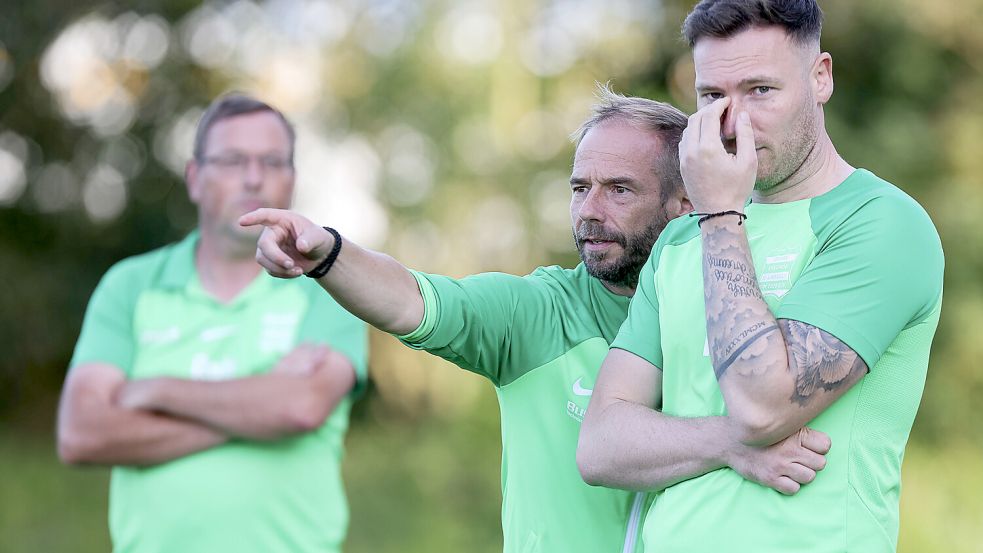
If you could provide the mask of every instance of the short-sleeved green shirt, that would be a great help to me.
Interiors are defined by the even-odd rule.
[[[580,427],[601,362],[626,315],[629,299],[610,292],[580,264],[574,271],[557,267],[540,268],[525,278],[493,272],[459,279],[415,273],[427,306],[424,320],[415,332],[402,338],[409,346],[430,352],[489,379],[496,386],[501,412],[502,440],[503,533],[506,553],[562,552],[567,553],[632,552],[639,543],[637,536],[647,495],[585,485],[576,465],[576,449]]]
[[[302,342],[326,343],[346,355],[355,367],[359,382],[365,383],[367,335],[365,325],[342,309],[312,281],[284,281],[262,273],[230,303],[222,304],[203,290],[193,264],[196,232],[181,242],[119,262],[105,275],[90,300],[71,366],[100,361],[122,369],[130,379],[169,377],[216,380],[250,376],[269,371],[279,358]],[[347,528],[348,510],[340,476],[340,465],[352,394],[341,402],[321,428],[310,433],[268,442],[239,440],[151,467],[113,467],[110,494],[110,529],[115,551],[122,553],[182,553],[227,551],[264,553],[339,552]]]
[[[646,552],[718,552],[781,553],[793,551],[826,552],[883,552],[896,550],[901,460],[924,386],[931,343],[940,315],[944,260],[939,237],[929,217],[915,201],[895,187],[864,170],[858,170],[832,191],[814,198],[782,204],[749,204],[746,228],[759,285],[775,318],[803,321],[831,333],[856,351],[870,367],[870,373],[808,425],[832,437],[827,467],[795,496],[787,497],[723,469],[678,484],[664,491],[650,510],[643,533]],[[612,346],[629,351],[663,369],[663,411],[670,415],[689,418],[727,413],[707,349],[700,232],[694,219],[684,218],[669,223],[642,272],[629,316]]]

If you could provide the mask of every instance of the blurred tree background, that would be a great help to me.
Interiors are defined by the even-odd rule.
[[[692,62],[677,32],[690,0],[298,0],[241,1],[142,0],[126,3],[44,0],[16,4],[7,0],[0,27],[0,433],[0,551],[106,551],[109,547],[106,525],[107,470],[62,468],[55,457],[53,431],[57,396],[90,292],[113,261],[178,239],[195,224],[181,178],[197,117],[213,96],[231,89],[252,92],[282,108],[299,128],[297,209],[366,245],[381,249],[416,268],[458,276],[488,269],[524,273],[541,264],[576,264],[569,228],[567,179],[573,150],[567,138],[589,112],[595,81],[611,81],[617,91],[664,100],[693,111]],[[834,142],[847,159],[898,184],[927,207],[941,233],[948,260],[945,303],[922,406],[909,444],[904,474],[900,552],[983,552],[983,427],[975,398],[983,394],[983,342],[976,334],[983,315],[982,187],[983,87],[983,0],[825,0],[824,48],[833,54],[837,89],[826,115]],[[348,552],[500,551],[499,429],[494,392],[482,380],[376,333],[371,340],[374,387],[354,411],[345,467],[353,518]]]

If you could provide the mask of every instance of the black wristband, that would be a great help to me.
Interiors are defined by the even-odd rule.
[[[305,273],[305,276],[317,279],[323,277],[330,269],[336,260],[340,252],[342,244],[342,238],[336,230],[330,227],[322,227],[333,236],[335,241],[332,250],[324,260],[309,272]]]
[[[701,217],[697,222],[699,228],[707,220],[718,217],[729,215],[733,215],[738,217],[738,225],[742,225],[744,220],[747,219],[747,215],[737,211],[730,210],[726,211],[711,213],[699,213],[695,212],[688,215],[691,217]]]

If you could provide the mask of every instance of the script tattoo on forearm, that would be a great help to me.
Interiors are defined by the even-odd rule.
[[[789,369],[795,377],[795,388],[789,400],[801,406],[805,406],[819,389],[832,393],[850,385],[866,374],[868,367],[861,357],[848,346],[832,335],[814,326],[798,321],[781,319],[779,323],[788,345]]]
[[[775,361],[760,358],[770,348],[750,347],[761,341],[765,344],[781,337],[777,326],[760,292],[745,236],[726,227],[718,227],[704,234],[704,287],[707,322],[707,334],[714,368],[718,380],[739,358],[750,363],[741,363],[741,372],[752,374],[769,370]]]
[[[753,269],[742,261],[719,257],[709,253],[706,256],[706,263],[711,272],[712,278],[719,283],[725,283],[727,290],[738,297],[755,297],[761,299],[762,297],[755,278]]]
[[[715,373],[719,381],[732,367],[735,374],[747,377],[762,377],[774,371],[788,371],[794,378],[794,388],[788,402],[804,407],[822,393],[841,394],[866,374],[868,367],[856,352],[834,336],[809,324],[792,320],[776,320],[765,302],[757,282],[746,236],[734,228],[722,225],[703,230],[703,274],[708,343]]]

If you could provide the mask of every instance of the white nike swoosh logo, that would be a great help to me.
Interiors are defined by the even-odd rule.
[[[573,393],[578,396],[591,396],[593,390],[589,389],[583,388],[581,384],[582,378],[578,378],[573,385]]]

